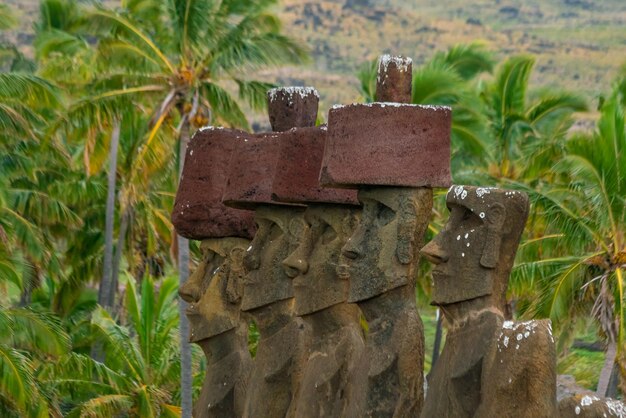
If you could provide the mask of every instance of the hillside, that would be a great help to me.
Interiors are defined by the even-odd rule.
[[[530,53],[536,55],[537,61],[532,86],[570,89],[582,93],[592,100],[600,91],[608,89],[619,68],[626,60],[626,2],[619,0],[596,2],[580,0],[550,0],[546,1],[494,0],[449,1],[423,0],[285,0],[281,15],[288,33],[306,41],[311,48],[314,59],[307,71],[295,70],[272,73],[287,82],[303,82],[316,85],[320,89],[327,104],[357,100],[356,82],[353,75],[359,64],[382,53],[400,53],[413,57],[416,64],[423,62],[436,51],[461,42],[481,41],[500,58],[517,53]]]
[[[598,3],[587,0],[448,0],[444,2],[435,0],[284,0],[276,11],[282,18],[286,32],[309,45],[313,59],[306,68],[288,68],[262,73],[263,78],[286,84],[303,84],[316,86],[321,93],[323,109],[335,103],[357,101],[359,97],[354,76],[356,68],[364,61],[383,53],[405,54],[412,57],[418,66],[436,51],[461,42],[481,41],[500,58],[515,53],[532,53],[538,58],[532,83],[534,87],[554,87],[578,91],[592,100],[599,92],[608,90],[619,68],[626,60],[626,0],[604,0]],[[18,42],[28,54],[32,37],[32,25],[38,10],[38,2],[34,0],[3,0],[21,12],[22,24],[18,31],[8,34],[11,41]]]

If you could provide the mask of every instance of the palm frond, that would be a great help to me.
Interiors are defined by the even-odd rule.
[[[468,44],[458,44],[451,47],[445,52],[439,52],[434,56],[428,65],[439,68],[445,67],[453,69],[463,80],[471,80],[481,73],[490,73],[493,71],[494,63],[493,55],[485,49],[485,45],[481,43],[472,43]]]
[[[257,81],[249,81],[237,79],[234,79],[238,86],[239,96],[240,99],[246,101],[254,110],[264,110],[267,106],[267,91],[275,87],[276,85],[272,83]]]

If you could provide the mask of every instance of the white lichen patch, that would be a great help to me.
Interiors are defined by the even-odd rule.
[[[578,405],[577,407],[576,405],[575,410],[576,415],[579,415],[581,411],[581,409]]]
[[[291,98],[295,95],[304,98],[312,95],[319,98],[319,94],[317,90],[313,87],[295,86],[289,87],[281,87],[270,89],[268,92],[270,102],[275,101],[278,93],[281,92],[285,95],[290,98],[290,103],[292,103]]]
[[[462,185],[458,185],[460,186],[453,186],[450,190],[449,188],[448,195],[451,191],[454,193],[454,197],[458,199],[458,198],[463,199],[467,196],[467,192]]]
[[[626,418],[626,409],[625,405],[621,402],[617,400],[611,399],[606,399],[605,402],[606,405],[609,410],[614,416],[622,418]]]
[[[595,396],[585,395],[581,400],[580,405],[584,407],[585,406],[589,406],[589,405],[593,404],[593,402],[600,400],[599,398]]]
[[[202,127],[197,131],[202,132],[208,130],[222,130],[226,128],[219,126],[217,126],[207,125]]]
[[[498,188],[492,187],[478,187],[476,190],[476,195],[480,198],[481,198],[486,194],[490,194],[491,192],[491,190],[495,190]]]
[[[385,73],[387,72],[389,64],[393,62],[398,70],[398,71],[402,72],[406,72],[412,64],[412,60],[410,57],[394,56],[387,54],[380,56],[379,63],[379,74],[381,73],[380,68]]]
[[[431,110],[438,111],[451,111],[451,107],[447,106],[439,105],[428,105],[414,104],[391,102],[373,102],[371,103],[354,103],[346,105],[344,104],[334,104],[331,108],[331,110],[342,109],[344,108],[361,106],[362,107],[376,107],[383,108],[387,107],[402,108],[418,108]]]

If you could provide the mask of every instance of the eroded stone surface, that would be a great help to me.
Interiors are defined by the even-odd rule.
[[[447,187],[451,184],[450,169],[450,144],[451,112],[450,108],[441,106],[427,106],[392,103],[370,103],[335,107],[329,111],[328,128],[328,135],[320,177],[321,184],[325,186],[350,187],[365,185],[420,187]]]
[[[246,311],[256,323],[260,334],[257,351],[248,389],[244,417],[254,418],[261,417],[271,418],[276,417],[293,416],[294,402],[294,395],[298,390],[299,381],[305,359],[305,349],[308,345],[308,329],[301,319],[293,315],[293,290],[291,279],[286,275],[281,263],[295,247],[296,242],[289,231],[289,222],[302,216],[303,209],[296,207],[284,207],[277,205],[261,205],[255,211],[255,219],[258,226],[258,230],[247,251],[244,262],[248,272],[244,281],[244,294],[242,304],[242,310]]]
[[[240,317],[240,306],[244,272],[243,263],[243,255],[248,245],[248,239],[230,238],[205,239],[201,244],[203,257],[196,270],[180,288],[179,295],[190,304],[186,312],[190,325],[190,341],[199,345],[204,352],[207,362],[206,373],[200,395],[193,408],[193,416],[199,418],[216,418],[241,417],[245,403],[247,383],[252,366],[252,362],[247,345],[247,322]]]
[[[282,87],[269,90],[267,94],[268,100],[268,112],[270,123],[274,132],[280,132],[289,130],[293,128],[310,127],[314,127],[316,122],[318,110],[319,95],[316,89],[312,87],[304,87],[296,86],[294,87]]]
[[[327,134],[326,126],[296,129],[285,133],[281,139],[280,153],[273,183],[273,199],[280,201],[299,203],[334,203],[359,205],[355,191],[346,189],[323,188],[319,183],[319,177]]]
[[[191,140],[189,144],[172,214],[172,222],[178,234],[190,239],[218,238],[231,236],[248,238],[252,238],[255,230],[252,212],[227,207],[222,204],[222,197],[227,181],[229,162],[234,151],[238,149],[246,141],[251,141],[252,137],[242,131],[227,129],[207,128],[198,131]]]
[[[450,216],[442,231],[420,251],[433,263],[433,303],[440,307],[449,325],[445,346],[429,378],[429,389],[421,417],[556,417],[556,359],[552,334],[549,321],[512,322],[504,319],[508,280],[519,242],[528,214],[528,197],[523,193],[493,188],[481,188],[466,186],[452,186],[446,196]]]
[[[559,418],[612,418],[617,417],[622,418],[626,418],[626,405],[622,402],[609,398],[601,398],[590,393],[588,394],[578,394],[562,399],[559,403]]]
[[[293,235],[298,238],[299,245],[283,262],[286,272],[293,279],[295,299],[295,313],[303,318],[312,330],[311,343],[306,352],[306,360],[296,401],[295,416],[299,418],[310,417],[362,417],[363,376],[359,375],[364,347],[362,331],[359,321],[359,311],[356,305],[346,304],[348,284],[345,276],[338,275],[337,266],[342,246],[350,235],[356,224],[360,209],[340,204],[323,204],[313,203],[306,209],[303,219],[294,219],[290,225]]]
[[[367,387],[363,390],[365,402],[364,417],[402,417],[419,415],[423,401],[423,365],[424,345],[423,326],[416,308],[414,289],[415,285],[415,270],[418,260],[418,254],[429,219],[432,206],[432,190],[427,188],[370,187],[359,190],[358,196],[363,205],[361,220],[343,249],[339,273],[349,278],[349,301],[358,303],[369,325],[365,355],[360,363],[366,376]]]

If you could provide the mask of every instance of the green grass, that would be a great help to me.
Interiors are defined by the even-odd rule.
[[[572,349],[567,355],[559,359],[557,366],[558,374],[572,375],[576,380],[577,384],[588,389],[596,391],[600,372],[602,368],[604,360],[604,353],[600,352],[595,352],[582,349]]]

